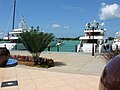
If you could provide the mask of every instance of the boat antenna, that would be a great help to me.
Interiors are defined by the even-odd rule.
[[[12,30],[14,30],[14,26],[15,18],[15,14],[16,4],[16,0],[14,0],[14,6],[13,15],[13,19]]]
[[[97,18],[93,17],[94,21],[94,23],[96,23],[96,19]]]

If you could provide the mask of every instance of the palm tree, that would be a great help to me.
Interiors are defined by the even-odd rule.
[[[54,37],[55,36],[51,33],[39,32],[37,30],[33,30],[29,32],[28,31],[24,32],[20,35],[20,40],[21,40],[23,44],[32,55],[32,56],[34,60],[34,64],[37,65],[38,63],[38,59],[42,51],[44,51],[47,46],[48,46]]]

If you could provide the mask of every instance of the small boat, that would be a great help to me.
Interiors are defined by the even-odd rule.
[[[50,44],[49,43],[49,47],[55,47],[59,45],[59,46],[64,44],[63,41],[57,38],[54,38]]]
[[[59,46],[65,45],[64,44],[63,40],[58,39],[58,41],[56,45]]]

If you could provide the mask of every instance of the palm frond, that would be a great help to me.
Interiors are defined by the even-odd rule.
[[[51,34],[42,32],[35,32],[33,31],[29,32],[27,31],[25,32],[20,35],[20,39],[29,52],[33,54],[37,53],[38,54],[45,50],[45,49],[50,43],[54,37],[54,35],[50,33]]]

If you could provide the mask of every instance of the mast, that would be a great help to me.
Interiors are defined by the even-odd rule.
[[[15,14],[16,4],[16,0],[14,0],[14,5],[13,14],[13,18],[12,29],[13,31],[14,27],[15,18]]]

